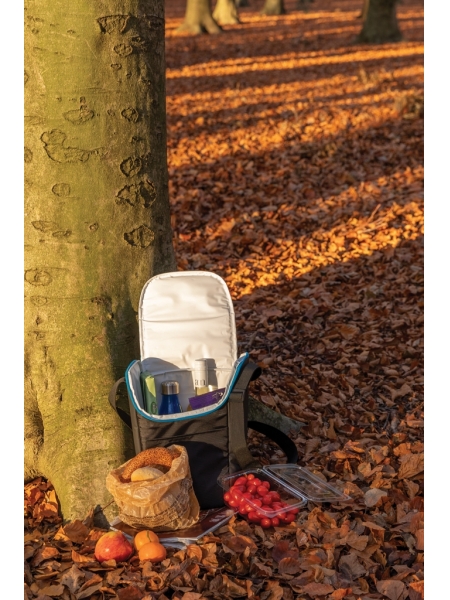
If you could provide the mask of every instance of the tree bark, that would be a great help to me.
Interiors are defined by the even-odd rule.
[[[184,21],[177,31],[181,33],[188,33],[193,35],[197,35],[203,33],[208,33],[213,34],[220,33],[222,29],[215,20],[212,15],[211,10],[210,0],[187,0],[185,17]]]
[[[400,41],[402,38],[398,25],[396,13],[396,5],[398,0],[367,0],[363,8],[363,27],[357,39],[358,43],[384,43]]]
[[[275,15],[279,15],[286,14],[286,10],[284,6],[284,0],[265,0],[265,2],[261,14],[270,16]]]
[[[306,12],[308,12],[311,4],[315,1],[313,0],[297,0],[296,8],[299,10]]]
[[[249,0],[236,0],[236,2],[235,3],[237,8],[243,7],[247,7],[250,6]]]
[[[360,18],[364,21],[363,22],[366,20],[367,16],[368,8],[369,4],[369,0],[363,0],[363,7],[361,12],[358,18]]]
[[[137,313],[141,288],[152,275],[176,269],[170,222],[166,152],[164,11],[163,0],[73,0],[69,5],[61,0],[26,0],[25,59],[25,242],[25,480],[42,475],[54,484],[65,520],[85,516],[92,506],[108,504],[111,498],[105,487],[106,473],[126,460],[132,450],[132,441],[108,403],[107,395],[114,381],[123,374],[128,363],[139,356]]]
[[[236,24],[240,23],[238,12],[235,0],[217,0],[217,2],[212,15],[215,21],[221,25],[227,25]]]

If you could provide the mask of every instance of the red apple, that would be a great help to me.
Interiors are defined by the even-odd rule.
[[[113,559],[119,562],[128,560],[134,552],[133,547],[122,532],[118,531],[110,531],[102,536],[96,543],[94,554],[97,561],[101,563],[102,562]]]

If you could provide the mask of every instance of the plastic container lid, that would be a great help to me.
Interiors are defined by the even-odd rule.
[[[280,464],[278,465],[263,466],[263,471],[267,471],[275,477],[280,480],[308,500],[315,502],[339,502],[351,500],[350,496],[343,493],[311,473],[308,469],[292,464]]]
[[[351,500],[351,497],[341,492],[336,488],[313,474],[308,469],[292,464],[279,464],[277,465],[268,465],[258,469],[241,471],[228,475],[219,477],[218,481],[222,488],[227,489],[231,488],[235,480],[241,475],[248,475],[249,473],[265,475],[274,484],[285,490],[290,496],[290,503],[292,507],[300,507],[306,504],[307,500],[319,503],[326,502],[343,502]],[[283,509],[280,513],[287,510]],[[251,501],[247,502],[252,505]]]

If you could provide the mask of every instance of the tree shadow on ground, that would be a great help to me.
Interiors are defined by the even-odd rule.
[[[257,281],[253,292],[234,299],[237,323],[239,351],[250,351],[253,360],[267,366],[265,373],[271,373],[272,380],[278,381],[281,388],[288,382],[296,381],[298,386],[314,402],[324,389],[333,396],[347,398],[366,396],[373,399],[390,395],[388,390],[399,374],[423,369],[423,236],[414,239],[401,241],[398,246],[378,250],[369,255],[345,262],[338,261],[291,279],[280,274],[279,282],[273,285],[259,287]],[[423,383],[418,372],[417,384],[407,393],[410,402],[423,398]],[[221,273],[221,260],[216,263],[216,272]]]

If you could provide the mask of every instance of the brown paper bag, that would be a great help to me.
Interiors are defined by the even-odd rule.
[[[172,531],[183,528],[189,527],[198,521],[199,513],[199,505],[192,486],[192,481],[187,452],[183,446],[173,445],[168,448],[180,451],[180,456],[172,461],[171,470],[154,480],[123,483],[120,478],[121,473],[128,462],[108,474],[106,480],[106,486],[119,508],[119,518],[125,523],[134,527],[144,527],[157,531]]]

